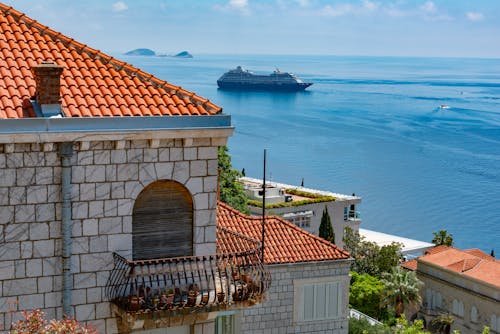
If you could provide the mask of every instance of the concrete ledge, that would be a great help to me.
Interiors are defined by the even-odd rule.
[[[212,115],[210,116],[179,116],[123,117],[56,118],[41,118],[7,119],[0,120],[0,143],[16,143],[37,142],[41,143],[52,142],[77,141],[118,140],[178,138],[223,137],[231,136],[235,128],[231,126],[231,115]]]

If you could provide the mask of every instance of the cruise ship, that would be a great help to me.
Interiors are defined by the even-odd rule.
[[[285,91],[302,91],[313,84],[304,82],[293,74],[276,70],[269,75],[258,75],[243,69],[240,65],[235,69],[233,69],[223,74],[217,81],[217,83],[220,89],[245,90]]]

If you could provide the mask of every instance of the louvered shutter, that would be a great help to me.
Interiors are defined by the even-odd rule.
[[[144,189],[139,195],[134,205],[132,229],[133,237],[133,260],[171,257],[188,256],[193,255],[193,205],[191,195],[184,186],[177,182],[173,181],[157,181]]]

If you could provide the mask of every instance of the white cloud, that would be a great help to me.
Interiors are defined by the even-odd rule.
[[[124,11],[128,10],[128,6],[123,2],[122,1],[118,1],[112,5],[113,11],[118,12]]]
[[[310,5],[310,1],[308,0],[296,0],[300,7],[309,7]]]
[[[363,8],[368,11],[374,11],[378,9],[379,5],[380,4],[371,1],[365,0],[363,2]]]
[[[474,22],[482,21],[484,19],[484,15],[482,13],[478,12],[467,12],[466,15],[467,19]]]
[[[230,0],[228,5],[233,8],[239,9],[243,9],[248,7],[248,1],[246,0]]]
[[[351,15],[356,15],[369,13],[373,12],[377,10],[379,6],[379,4],[368,0],[364,0],[361,5],[353,5],[349,3],[343,3],[335,5],[326,5],[320,10],[320,14],[326,16],[338,17],[353,14]]]
[[[431,21],[450,21],[454,19],[446,13],[445,13],[438,9],[438,8],[433,1],[428,1],[423,4],[423,5],[419,7],[421,16],[422,16],[424,20]]]
[[[236,11],[246,15],[250,14],[250,11],[249,4],[248,0],[229,0],[229,2],[225,5],[215,5],[214,8],[219,10],[226,11]]]
[[[354,8],[355,7],[350,4],[339,4],[334,6],[328,5],[324,6],[321,10],[320,14],[327,16],[337,17],[342,16],[353,13],[354,12]]]
[[[422,11],[424,11],[426,13],[435,13],[437,12],[437,8],[435,4],[431,1],[427,1],[425,4],[420,7]]]

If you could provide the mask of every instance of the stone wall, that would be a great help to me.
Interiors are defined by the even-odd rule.
[[[103,141],[75,143],[71,161],[72,241],[73,311],[77,320],[86,320],[88,324],[93,325],[102,333],[116,332],[116,324],[110,313],[110,306],[104,294],[105,287],[112,264],[112,251],[130,258],[132,246],[132,210],[137,195],[149,184],[157,180],[174,180],[184,185],[193,196],[194,216],[193,242],[195,255],[215,253],[216,223],[217,157],[217,147],[225,144],[226,138]],[[0,147],[0,331],[9,327],[11,322],[19,318],[19,311],[40,308],[46,312],[48,318],[62,318],[61,267],[61,161],[56,143],[5,144]]]
[[[467,278],[452,272],[447,272],[438,268],[432,268],[419,261],[419,271],[417,271],[418,278],[424,282],[423,286],[420,293],[423,298],[424,306],[421,310],[428,325],[437,316],[443,313],[447,313],[453,315],[454,321],[451,327],[452,331],[456,329],[463,333],[482,333],[484,326],[490,326],[491,315],[500,316],[500,301],[498,298],[498,290],[493,287],[475,280]],[[431,290],[435,293],[440,293],[442,299],[440,308],[430,308],[427,294],[427,290]],[[453,300],[455,299],[463,304],[463,316],[455,314],[453,314]],[[477,319],[475,322],[471,316],[471,311],[474,306],[477,311]],[[435,277],[420,271],[421,266],[426,272],[433,272]],[[465,288],[461,286],[469,286],[469,288]],[[492,293],[484,293],[487,291]]]
[[[349,272],[350,264],[349,260],[300,263],[295,263],[269,266],[272,278],[272,284],[263,303],[241,311],[241,333],[279,334],[283,333],[305,333],[344,334],[348,333],[348,308]],[[297,304],[301,302],[295,294],[298,281],[306,280],[323,282],[330,279],[341,283],[341,291],[340,295],[343,300],[339,303],[342,305],[341,316],[337,318],[319,321],[299,322],[296,318],[296,312]]]

